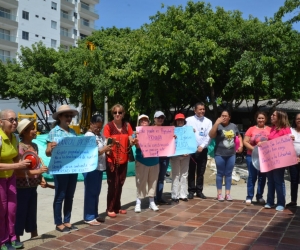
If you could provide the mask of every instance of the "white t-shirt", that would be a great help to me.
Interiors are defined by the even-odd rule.
[[[86,136],[96,136],[96,142],[98,146],[98,150],[100,151],[105,145],[105,138],[102,134],[98,135],[93,134],[95,133],[90,132],[86,132],[85,135]],[[106,154],[104,153],[100,155],[98,155],[98,165],[97,170],[104,171],[106,170]]]
[[[293,142],[294,146],[297,156],[300,156],[300,133],[299,133],[293,128],[291,128],[292,135],[294,135],[295,139]]]

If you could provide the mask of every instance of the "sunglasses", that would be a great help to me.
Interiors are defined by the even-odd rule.
[[[8,119],[2,119],[0,120],[5,120],[10,122],[12,125],[14,122],[18,123],[18,118],[10,118]]]
[[[65,118],[73,118],[73,115],[67,114],[63,115]]]
[[[164,116],[159,116],[161,117],[156,117],[156,119],[164,119]]]
[[[121,114],[124,112],[115,112],[117,111],[113,112],[115,115],[118,114],[122,115]]]

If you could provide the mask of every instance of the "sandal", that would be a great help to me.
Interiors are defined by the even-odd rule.
[[[115,212],[107,212],[107,215],[112,218],[115,218],[117,216]]]
[[[125,210],[121,210],[123,209],[119,210],[119,213],[122,214],[127,214],[127,211]]]
[[[102,224],[96,220],[98,219],[94,219],[90,221],[85,221],[83,222],[92,226],[97,226]]]

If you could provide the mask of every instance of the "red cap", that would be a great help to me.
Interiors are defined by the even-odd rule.
[[[184,114],[180,113],[179,113],[175,116],[175,120],[181,119],[185,119],[185,118]]]

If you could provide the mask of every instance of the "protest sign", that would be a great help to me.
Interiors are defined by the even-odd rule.
[[[285,135],[263,143],[258,149],[259,154],[260,170],[262,172],[268,172],[272,170],[297,164],[297,156],[293,144],[293,142],[289,135]]]
[[[83,173],[92,171],[96,169],[98,164],[98,149],[95,136],[84,136],[82,137],[76,137],[54,138],[54,140],[59,144],[53,149],[50,162],[48,167],[50,174],[60,174],[79,173]]]
[[[176,150],[175,148],[175,153],[173,156],[188,154],[195,153],[197,150],[197,143],[194,131],[192,126],[185,126],[181,127],[175,127],[175,130],[174,130],[176,137],[175,142]]]
[[[175,154],[175,148],[174,127],[172,126],[140,126],[135,128],[138,133],[137,136],[142,153],[145,158],[149,157],[168,156]]]

